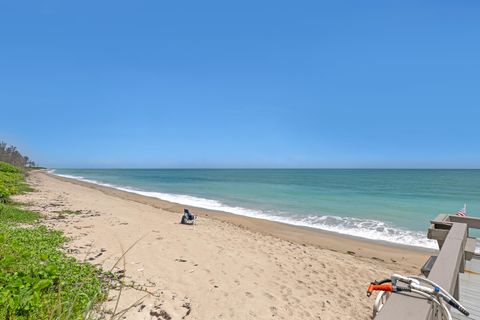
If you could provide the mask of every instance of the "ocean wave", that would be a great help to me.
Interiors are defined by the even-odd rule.
[[[426,238],[424,232],[413,231],[397,227],[390,223],[382,221],[370,219],[363,219],[351,217],[344,217],[329,215],[294,215],[286,213],[274,212],[269,212],[241,207],[227,205],[217,200],[209,199],[188,195],[138,190],[130,187],[118,186],[78,176],[57,173],[51,169],[50,173],[63,177],[79,180],[124,191],[130,192],[188,206],[220,211],[255,218],[279,222],[297,226],[308,227],[341,234],[345,235],[398,244],[434,249],[438,248],[436,242]]]
[[[66,174],[58,174],[53,168],[52,170],[48,170],[48,173],[56,175],[62,177],[71,179],[78,180],[82,181],[99,185],[118,189],[121,188],[117,186],[112,184],[105,183],[90,179],[87,179],[81,176],[70,175]]]

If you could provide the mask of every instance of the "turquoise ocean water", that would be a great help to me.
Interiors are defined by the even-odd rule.
[[[425,233],[430,220],[440,213],[454,213],[467,202],[468,215],[479,216],[480,204],[480,170],[401,170],[335,169],[143,169],[54,169],[52,173],[114,187],[190,206],[221,210],[236,214],[278,221],[296,225],[306,226],[371,239],[424,247],[435,247],[434,243],[426,239]]]

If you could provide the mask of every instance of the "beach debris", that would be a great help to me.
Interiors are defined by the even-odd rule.
[[[385,262],[384,259],[383,259],[376,257],[371,257],[371,259],[380,261]]]
[[[154,310],[150,310],[150,316],[154,317],[158,320],[171,320],[172,318],[165,310],[161,309],[161,306],[156,306],[155,305]]]
[[[61,206],[64,204],[62,203],[58,203],[53,202],[49,203],[49,204],[44,207],[46,207],[50,206],[51,207],[56,207]]]
[[[187,260],[180,258],[178,258],[174,260],[177,262],[187,262]]]
[[[352,255],[354,255],[357,254],[353,251],[347,251],[347,254]]]
[[[126,271],[122,269],[119,270],[115,272],[114,273],[117,278],[117,279],[121,279],[125,277],[125,273]]]
[[[92,261],[103,255],[103,252],[99,252],[98,254],[93,257],[89,257],[88,260],[91,261]]]
[[[88,211],[84,213],[82,212],[84,211],[81,211],[79,212],[84,214],[81,214],[81,217],[95,217],[100,216],[100,214],[96,212]]]
[[[191,313],[192,308],[190,303],[188,302],[187,302],[183,304],[182,307],[187,309],[187,310],[186,314],[181,318],[184,319]]]

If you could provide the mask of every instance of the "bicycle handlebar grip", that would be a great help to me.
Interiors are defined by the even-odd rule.
[[[384,291],[391,292],[393,291],[393,287],[391,283],[387,284],[377,285],[373,283],[371,283],[368,288],[367,291],[367,296],[369,297],[372,293],[374,291]]]
[[[448,302],[449,304],[458,310],[463,314],[468,317],[469,316],[469,312],[464,308],[460,305],[454,301],[450,299]]]

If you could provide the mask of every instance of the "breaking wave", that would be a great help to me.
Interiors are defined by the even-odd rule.
[[[331,215],[303,215],[280,212],[266,211],[251,209],[235,206],[230,206],[217,200],[204,198],[188,195],[138,190],[133,188],[114,185],[93,180],[78,176],[55,173],[55,169],[48,172],[59,176],[83,181],[155,198],[184,205],[197,207],[206,209],[222,211],[234,214],[284,223],[299,226],[308,227],[371,240],[384,241],[397,244],[427,248],[433,249],[437,249],[437,245],[435,241],[427,239],[424,232],[413,231],[397,227],[390,223],[382,221],[369,219],[363,219],[351,217],[343,217]]]

